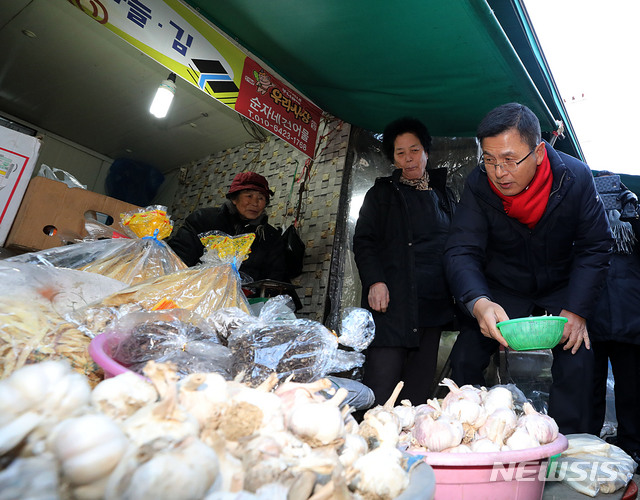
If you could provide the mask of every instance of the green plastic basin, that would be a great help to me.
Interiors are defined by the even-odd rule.
[[[568,321],[566,317],[550,316],[535,316],[531,317],[517,318],[497,323],[498,328],[510,347],[515,350],[529,350],[550,349],[556,346],[561,339],[564,325]]]

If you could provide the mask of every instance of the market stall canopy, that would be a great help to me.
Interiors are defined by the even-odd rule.
[[[320,107],[346,121],[377,132],[390,120],[404,113],[422,117],[435,135],[474,135],[476,125],[486,111],[506,101],[517,100],[529,105],[542,118],[544,130],[551,131],[557,118],[565,122],[570,140],[558,141],[560,148],[577,157],[582,155],[532,29],[519,0],[461,0],[446,2],[411,0],[402,3],[328,0],[253,2],[245,0],[161,0],[168,4],[195,7],[200,17],[222,31]],[[159,121],[148,115],[149,102],[158,85],[169,73],[166,68],[100,25],[76,6],[90,3],[60,0],[14,0],[0,3],[0,44],[6,53],[0,64],[0,117],[29,124],[111,158],[129,158],[155,166],[166,173],[186,163],[254,139],[237,113],[179,77],[175,102],[168,119]]]
[[[402,115],[412,115],[425,120],[434,136],[473,136],[478,122],[490,109],[505,102],[516,101],[526,104],[540,117],[544,132],[556,130],[555,120],[564,118],[557,110],[557,101],[550,110],[488,2],[476,0],[445,2],[434,0],[414,0],[403,2],[386,2],[325,0],[315,1],[276,0],[269,2],[255,2],[251,0],[184,0],[192,7],[248,50],[270,66],[323,109],[348,122],[378,133],[388,122]]]

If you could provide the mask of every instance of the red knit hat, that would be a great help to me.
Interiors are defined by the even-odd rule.
[[[264,194],[268,198],[274,194],[274,192],[270,190],[267,179],[261,175],[254,172],[242,172],[235,175],[227,194],[227,198],[233,193],[244,190],[254,190]]]

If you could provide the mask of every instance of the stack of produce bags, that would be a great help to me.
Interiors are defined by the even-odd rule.
[[[186,309],[172,309],[134,312],[116,319],[104,333],[107,339],[104,343],[105,353],[119,364],[142,375],[145,364],[150,361],[174,363],[179,377],[198,372],[216,372],[228,380],[234,379],[255,387],[274,374],[282,381],[288,378],[300,382],[308,382],[363,364],[362,354],[355,352],[347,353],[355,356],[336,356],[341,341],[367,346],[372,336],[372,323],[353,320],[355,316],[362,317],[370,314],[367,310],[351,308],[343,321],[343,333],[339,338],[319,322],[296,318],[292,310],[293,305],[290,296],[279,296],[268,299],[257,318],[235,307],[219,309],[205,319]],[[336,379],[336,385],[341,385],[341,381]]]
[[[241,289],[238,269],[242,261],[247,255],[254,237],[253,233],[234,237],[219,234],[211,240],[208,249],[203,257],[203,263],[196,266],[154,278],[129,287],[107,297],[95,304],[74,312],[69,318],[74,323],[91,338],[105,331],[112,322],[122,316],[131,312],[175,308],[187,309],[204,319],[223,307],[236,307],[249,314],[249,305]]]
[[[164,239],[170,236],[173,226],[164,206],[150,206],[133,211],[121,214],[121,225],[128,237],[117,237],[105,239],[94,239],[100,236],[100,224],[94,221],[88,221],[86,225],[90,236],[80,243],[25,254],[7,259],[10,262],[29,263],[87,271],[115,279],[131,285],[181,270],[187,267],[166,243]],[[117,234],[110,230],[109,235]]]

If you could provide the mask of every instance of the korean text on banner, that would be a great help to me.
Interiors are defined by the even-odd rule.
[[[249,57],[246,57],[244,65],[238,98],[236,103],[235,110],[274,134],[280,137],[310,157],[313,155],[317,135],[318,127],[322,113],[320,109],[282,83]]]
[[[84,0],[66,0],[102,25],[188,82],[222,103],[270,131],[311,157],[314,149],[321,110],[278,81],[247,56],[245,52],[180,0],[138,0],[103,2]]]

